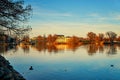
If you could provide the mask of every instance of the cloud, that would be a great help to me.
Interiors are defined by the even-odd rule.
[[[69,17],[74,16],[72,14],[68,13],[63,13],[51,12],[47,13],[49,12],[35,12],[37,13],[33,13],[33,15],[40,16],[44,16],[57,17]]]
[[[118,15],[113,19],[118,20],[120,21],[120,15]]]
[[[95,21],[98,22],[105,23],[106,22],[107,23],[111,23],[111,21],[114,22],[120,21],[120,14],[119,16],[120,13],[114,13],[110,14],[112,13],[105,14],[95,13],[90,13],[92,14],[88,14],[88,18],[85,19],[88,20],[86,19],[90,20],[90,19]]]
[[[99,17],[101,16],[97,13],[92,13],[87,16],[95,17]]]
[[[53,10],[50,10],[42,8],[35,6],[34,9],[33,15],[38,16],[38,17],[42,16],[45,17],[43,16],[56,17],[72,17],[74,15],[68,12],[61,12]]]

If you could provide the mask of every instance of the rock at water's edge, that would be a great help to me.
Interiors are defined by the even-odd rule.
[[[9,61],[7,61],[4,57],[0,55],[0,80],[25,80],[25,78],[23,78],[23,76],[15,70],[13,68],[10,64]]]

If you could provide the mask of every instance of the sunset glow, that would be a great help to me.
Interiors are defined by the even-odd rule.
[[[31,33],[32,38],[34,35],[55,34],[74,35],[81,36],[86,36],[86,33],[92,31],[96,33],[111,31],[115,32],[118,34],[120,34],[119,30],[120,30],[120,9],[119,10],[120,6],[119,4],[120,2],[119,0],[29,0],[25,0],[25,3],[30,4],[32,5],[33,9],[33,14],[32,18],[29,23],[33,29]]]

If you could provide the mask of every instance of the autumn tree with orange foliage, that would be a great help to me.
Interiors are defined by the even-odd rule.
[[[78,44],[80,42],[80,38],[76,36],[72,36],[69,41],[68,44]]]
[[[90,41],[90,43],[95,43],[96,34],[92,32],[88,32],[88,34],[87,35]]]
[[[37,43],[40,44],[42,43],[43,38],[40,34],[36,39]]]
[[[47,38],[47,43],[50,45],[54,44],[55,40],[57,39],[57,35],[53,35],[53,37],[50,33]]]
[[[30,42],[30,37],[27,35],[23,37],[22,42],[25,44],[29,44]]]

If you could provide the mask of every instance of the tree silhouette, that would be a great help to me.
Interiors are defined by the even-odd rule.
[[[31,28],[27,26],[24,25],[24,22],[28,20],[30,17],[29,17],[32,10],[30,5],[26,5],[28,6],[24,7],[24,1],[22,0],[17,0],[19,1],[15,0],[0,0],[0,26],[3,31],[4,29],[8,31],[9,31],[10,35],[11,33],[20,34],[24,34],[25,32],[30,30]]]
[[[90,41],[90,43],[94,43],[96,36],[96,34],[92,32],[88,32],[88,34],[87,35]]]
[[[109,31],[105,34],[109,37],[109,39],[111,44],[113,44],[113,42],[117,35],[115,32]]]
[[[104,35],[103,33],[99,33],[99,41],[103,41]]]

